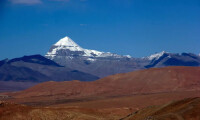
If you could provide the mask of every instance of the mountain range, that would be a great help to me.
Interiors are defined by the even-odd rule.
[[[68,37],[64,37],[54,44],[52,46],[45,56],[39,55],[32,55],[11,59],[12,60],[7,59],[0,61],[0,91],[6,91],[21,90],[32,86],[41,82],[52,81],[69,81],[73,80],[88,81],[92,81],[111,75],[120,73],[124,73],[151,68],[156,68],[170,66],[200,66],[200,56],[190,53],[184,53],[180,54],[172,53],[165,52],[165,51],[148,56],[149,57],[137,58],[132,57],[129,55],[120,55],[108,52],[103,52],[95,50],[85,49],[81,47],[70,38]]]
[[[61,65],[65,66],[92,74],[99,77],[103,77],[114,74],[120,73],[124,73],[142,69],[155,67],[176,66],[200,66],[200,56],[191,53],[187,53],[177,54],[165,52],[165,51],[148,56],[150,57],[136,58],[132,57],[129,55],[120,55],[108,52],[102,52],[94,50],[85,49],[81,47],[77,44],[70,38],[68,37],[64,37],[52,46],[49,51],[45,56],[50,59]]]
[[[72,119],[121,119],[127,120],[132,119],[136,120],[145,119],[192,119],[199,120],[199,98],[194,98],[200,96],[200,56],[190,53],[171,53],[163,51],[146,57],[139,58],[135,58],[129,55],[120,55],[108,52],[101,52],[101,51],[85,49],[81,47],[68,37],[65,37],[53,45],[45,56],[39,55],[32,55],[11,59],[7,59],[0,61],[0,119],[6,120],[13,119]],[[183,100],[162,105],[159,105],[173,100],[179,100]],[[190,99],[185,99],[184,98],[193,97]]]

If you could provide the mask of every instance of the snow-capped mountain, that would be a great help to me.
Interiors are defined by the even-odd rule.
[[[200,56],[190,53],[182,53],[180,54],[176,53],[172,53],[164,52],[163,50],[163,52],[152,55],[148,57],[147,58],[152,61],[149,64],[145,66],[146,68],[157,67],[174,66],[200,66]]]
[[[85,49],[81,47],[77,44],[70,38],[69,37],[65,37],[61,39],[51,47],[50,51],[46,54],[46,58],[47,57],[51,59],[52,59],[56,56],[62,56],[77,57],[77,56],[82,57],[89,57],[91,58],[87,60],[89,60],[93,61],[95,59],[90,59],[96,57],[119,57],[117,58],[126,57],[131,57],[129,56],[123,56],[115,54],[108,52],[102,52],[95,50],[93,50]]]
[[[52,60],[61,65],[69,67],[69,68],[79,70],[100,77],[104,77],[112,74],[129,72],[142,69],[155,67],[176,66],[200,66],[200,56],[194,54],[188,53],[176,54],[163,51],[159,53],[153,54],[147,57],[139,58],[134,58],[128,55],[119,55],[108,52],[103,52],[95,50],[85,49],[81,47],[68,37],[65,37],[61,39],[51,47],[49,51],[46,55],[46,57]]]
[[[11,59],[11,60],[7,59],[0,61],[0,82],[9,85],[5,87],[6,90],[11,89],[9,84],[11,84],[6,81],[11,81],[15,89],[19,88],[14,86],[19,83],[16,82],[24,82],[24,85],[20,87],[24,88],[39,82],[50,81],[48,80],[59,81],[77,80],[86,81],[90,81],[113,74],[130,72],[143,69],[150,68],[172,66],[200,66],[200,56],[190,53],[183,53],[179,54],[175,53],[171,53],[163,51],[159,53],[153,54],[147,57],[139,58],[134,58],[130,56],[126,55],[121,55],[115,54],[108,52],[103,52],[95,50],[85,49],[81,47],[68,37],[60,39],[57,43],[53,44],[49,51],[45,56],[37,55],[26,56],[18,58]],[[31,84],[28,83],[31,82]]]
[[[64,66],[65,66],[92,74],[97,76],[102,77],[113,74],[125,72],[129,72],[134,70],[140,68],[137,64],[134,58],[133,58],[129,55],[120,55],[108,52],[103,52],[95,50],[85,49],[81,47],[77,44],[70,38],[69,37],[65,37],[61,39],[57,42],[58,43],[53,44],[49,51],[45,56],[50,59]]]

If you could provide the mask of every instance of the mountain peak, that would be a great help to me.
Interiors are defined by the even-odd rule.
[[[58,46],[62,46],[75,47],[81,47],[79,45],[75,43],[72,39],[67,36],[61,39],[55,44],[53,45]]]
[[[61,39],[56,43],[53,45],[54,50],[53,48],[48,54],[56,54],[57,51],[62,50],[78,51],[83,51],[83,48],[82,48],[77,44],[70,38],[66,36],[67,37],[65,37]]]
[[[75,56],[78,57],[76,56],[83,57],[113,57],[117,58],[122,57],[126,57],[131,58],[131,56],[123,56],[115,54],[108,52],[103,52],[95,50],[85,49],[81,47],[77,44],[70,38],[66,36],[67,37],[65,37],[61,39],[56,43],[54,44],[46,55],[46,57],[50,58],[51,59],[57,56],[66,56],[72,58]]]

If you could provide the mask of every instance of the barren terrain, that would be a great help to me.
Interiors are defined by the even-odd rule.
[[[83,119],[90,120],[100,119],[103,120],[115,120],[123,118],[126,119],[134,119],[133,113],[137,111],[145,108],[149,106],[157,106],[150,109],[151,113],[158,109],[160,110],[159,105],[163,109],[162,105],[176,100],[181,100],[187,98],[191,98],[200,97],[200,67],[167,67],[165,68],[156,68],[120,74],[113,75],[96,81],[90,82],[81,82],[76,80],[72,81],[62,82],[46,82],[42,83],[23,91],[17,92],[5,93],[1,93],[1,99],[6,101],[9,103],[18,103],[11,105],[11,109],[7,109],[7,107],[1,107],[1,111],[6,111],[1,113],[2,120],[17,118],[18,119],[26,119],[30,118],[35,119],[52,119],[52,120],[57,119],[61,120],[64,119],[85,120]],[[190,105],[188,106],[183,103],[186,106],[182,109],[189,109]],[[146,114],[144,110],[140,115]],[[144,120],[139,117],[138,117],[137,120]],[[198,112],[195,107],[194,112]],[[172,111],[173,114],[178,111]],[[157,118],[162,119],[162,117],[154,117]],[[38,114],[37,118],[35,116],[35,114]],[[152,115],[147,112],[147,115]],[[189,115],[184,113],[183,116],[186,115]],[[166,115],[168,112],[166,109]],[[171,118],[168,120],[174,120]],[[22,104],[24,105],[17,105]]]

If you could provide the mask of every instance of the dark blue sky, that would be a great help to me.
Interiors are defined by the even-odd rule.
[[[49,49],[51,45],[58,41],[62,37],[68,36],[81,46],[88,49],[93,49],[101,51],[107,51],[119,54],[128,54],[134,57],[140,57],[147,56],[156,52],[165,51],[177,53],[185,52],[200,53],[200,0],[0,0],[0,59],[18,57],[25,55],[38,54],[44,55]]]

